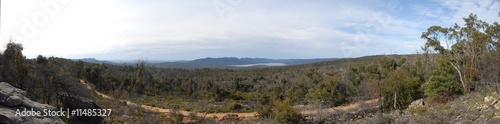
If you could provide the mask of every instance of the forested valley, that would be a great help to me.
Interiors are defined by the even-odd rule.
[[[115,65],[90,63],[62,58],[39,56],[34,59],[26,59],[22,53],[23,48],[22,44],[10,42],[0,58],[0,81],[7,82],[26,91],[29,98],[45,104],[61,107],[67,107],[62,96],[75,96],[89,98],[102,108],[110,108],[115,109],[111,117],[104,118],[109,122],[116,123],[130,122],[135,123],[146,121],[157,123],[186,123],[187,119],[191,123],[206,123],[217,120],[210,118],[205,118],[189,115],[166,113],[158,113],[153,111],[143,110],[139,107],[128,106],[120,100],[125,100],[154,107],[205,113],[247,113],[256,112],[255,119],[245,120],[249,123],[263,122],[276,123],[305,123],[306,120],[297,106],[304,106],[311,105],[326,108],[346,105],[367,100],[378,99],[377,113],[386,113],[395,110],[405,110],[414,100],[423,99],[435,104],[445,104],[461,96],[478,92],[499,92],[500,78],[500,25],[496,22],[491,24],[481,21],[476,15],[472,14],[464,18],[464,26],[456,25],[452,27],[431,26],[420,37],[426,41],[422,48],[422,52],[410,55],[379,55],[356,58],[347,58],[310,64],[276,67],[236,69],[225,69],[205,68],[191,69],[161,68],[150,65],[146,60],[141,60],[135,65],[119,66]],[[106,99],[98,95],[91,89],[86,88],[85,83],[93,86],[99,92],[115,98],[115,100]],[[68,122],[83,121],[76,118],[64,118]],[[316,117],[316,122],[324,122],[321,117]]]

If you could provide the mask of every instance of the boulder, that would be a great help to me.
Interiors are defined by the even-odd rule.
[[[23,123],[30,124],[40,124],[40,123],[44,124],[48,123],[53,124],[63,124],[64,122],[59,117],[39,116],[22,116],[16,115],[16,111],[21,110],[28,109],[32,109],[38,111],[42,111],[48,109],[52,110],[56,110],[56,108],[52,106],[45,104],[41,104],[33,101],[26,97],[26,92],[20,89],[16,88],[5,82],[0,82],[0,123],[15,124]]]
[[[57,110],[57,108],[46,104],[42,104],[31,100],[27,98],[25,98],[21,104],[20,106],[22,106],[28,108],[33,108],[35,110],[39,111],[43,111],[44,109],[49,110]]]
[[[60,124],[65,122],[59,120],[55,120],[51,118],[33,118],[33,119],[23,122],[25,124]]]
[[[5,124],[17,124],[23,122],[22,118],[19,116],[15,116],[15,111],[4,107],[0,106],[0,123]]]
[[[409,106],[410,108],[415,107],[420,107],[425,105],[425,103],[423,99],[419,99],[417,100],[412,102]]]
[[[23,98],[26,94],[26,92],[11,85],[5,82],[0,82],[0,104],[7,105],[4,103],[10,104],[7,106],[15,106],[20,104],[23,99]]]
[[[496,101],[496,99],[492,96],[486,96],[484,99],[485,104],[486,103],[490,103]]]
[[[43,121],[43,119],[35,118],[32,119],[25,122],[23,123],[26,124],[48,124],[51,122],[47,122],[49,123]]]
[[[19,94],[14,94],[16,95],[12,95],[10,96],[5,100],[4,105],[9,106],[9,107],[16,106],[20,105],[23,101],[24,100],[24,96],[20,96]]]

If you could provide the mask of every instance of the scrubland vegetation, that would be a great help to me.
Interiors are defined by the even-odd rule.
[[[230,69],[212,69],[208,68],[192,69],[158,68],[148,65],[147,61],[142,61],[135,65],[121,66],[89,63],[61,58],[39,56],[35,59],[26,59],[22,54],[23,45],[10,42],[0,58],[0,80],[8,82],[27,91],[30,98],[39,102],[61,107],[60,97],[64,95],[81,96],[91,98],[98,103],[100,107],[117,109],[113,116],[105,119],[112,122],[128,122],[151,121],[167,123],[180,123],[189,118],[195,122],[217,121],[211,118],[205,119],[175,114],[170,114],[151,112],[128,106],[119,100],[108,100],[98,96],[78,81],[81,79],[95,86],[96,90],[118,99],[127,100],[141,104],[156,107],[207,113],[222,112],[256,112],[258,119],[245,120],[252,122],[260,121],[280,123],[297,123],[306,121],[299,108],[293,106],[304,105],[312,105],[326,108],[345,105],[350,103],[374,99],[380,99],[378,112],[389,112],[395,110],[405,110],[412,101],[423,98],[441,104],[451,101],[460,96],[482,91],[493,91],[498,93],[500,77],[500,25],[496,22],[492,24],[485,23],[472,14],[464,19],[465,26],[444,27],[432,26],[420,36],[427,41],[422,47],[423,53],[411,55],[383,55],[341,59],[311,64],[279,67],[258,68],[234,70]],[[412,111],[419,114],[427,114],[426,110],[417,109]],[[314,121],[320,122],[326,119],[319,116]],[[447,47],[441,44],[447,42]],[[150,119],[140,120],[146,117]]]

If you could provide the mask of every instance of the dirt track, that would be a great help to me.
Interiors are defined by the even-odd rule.
[[[256,114],[256,112],[251,112],[253,113],[197,113],[197,116],[202,117],[212,118],[216,117],[221,118],[229,114],[237,115],[237,117],[242,117],[247,118],[254,117]],[[169,109],[167,109],[156,107],[145,105],[140,105],[136,103],[126,100],[119,100],[121,101],[125,101],[127,105],[137,106],[141,106],[143,108],[147,110],[163,113],[169,113],[173,110]],[[104,94],[97,91],[95,91],[97,95],[99,95],[104,98],[107,99],[116,99],[112,97]],[[89,89],[94,90],[91,85],[90,85],[86,83],[82,80],[80,80],[80,83],[84,84]],[[186,116],[189,115],[190,112],[188,111],[180,110],[179,112]]]
[[[379,99],[371,99],[373,100],[368,100],[361,102],[356,103],[345,106],[341,106],[328,108],[321,109],[322,114],[323,113],[332,113],[340,110],[343,111],[347,111],[357,109],[362,104],[373,104],[379,101],[377,100]],[[253,113],[197,113],[196,115],[200,117],[215,118],[215,117],[220,118],[221,118],[229,114],[236,115],[240,118],[250,118],[255,117],[257,113],[255,112],[251,112]],[[126,100],[122,100],[120,101],[125,101],[127,105],[140,106],[145,109],[148,110],[163,113],[169,113],[173,110],[156,107],[145,105],[140,105],[136,103]],[[301,114],[306,115],[310,115],[317,114],[319,110],[315,109],[303,109],[307,107],[299,107],[300,110],[301,108]],[[96,93],[104,98],[109,99],[116,99],[112,97],[99,92],[94,90]],[[79,82],[87,86],[87,88],[93,90],[92,86],[86,83],[82,80]],[[179,112],[186,116],[188,116],[190,112],[188,111],[180,110]]]
[[[351,104],[344,106],[340,106],[327,108],[321,109],[321,112],[324,113],[333,113],[339,111],[349,111],[358,109],[362,108],[360,106],[363,104],[367,105],[371,107],[373,107],[378,101],[378,99],[370,99],[372,100],[368,100]],[[301,107],[301,114],[306,115],[313,115],[318,113],[318,111],[317,107],[308,107],[310,109],[305,109],[306,107]]]

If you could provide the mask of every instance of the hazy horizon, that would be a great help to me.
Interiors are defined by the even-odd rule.
[[[273,59],[314,58],[349,58],[373,55],[388,54],[415,54],[426,41],[419,37],[429,26],[438,25],[449,27],[456,23],[463,25],[462,18],[467,16],[471,13],[477,14],[479,19],[489,22],[498,21],[498,13],[500,9],[500,2],[491,0],[474,1],[464,0],[417,0],[403,1],[397,0],[385,1],[365,0],[345,1],[329,1],[325,0],[307,1],[295,1],[277,0],[273,1],[259,0],[213,0],[192,2],[175,0],[164,1],[156,0],[143,1],[121,0],[98,1],[94,0],[79,1],[73,0],[52,0],[40,1],[18,0],[1,0],[1,11],[0,48],[4,48],[10,37],[24,46],[23,54],[29,58],[34,58],[38,55],[62,57],[71,59],[94,58],[101,60],[135,60],[139,59],[154,60],[191,60],[208,57],[269,58]]]
[[[94,59],[104,61],[144,61],[161,61],[165,62],[172,61],[170,62],[181,61],[192,61],[202,59],[212,58],[216,59],[225,58],[233,58],[228,56],[226,57],[205,57],[192,59],[180,60],[174,60],[156,59],[147,59],[143,58],[131,59],[109,59],[111,60],[105,59],[99,59],[90,57],[80,58],[67,58],[70,59],[76,59],[74,60],[83,59]],[[253,59],[268,59],[277,60],[294,59],[338,59],[336,58],[271,58],[253,57],[233,57],[235,58],[242,59],[248,58]],[[36,59],[36,57],[32,57],[34,58],[27,58],[30,59]],[[44,56],[47,57],[51,57],[49,56]]]

